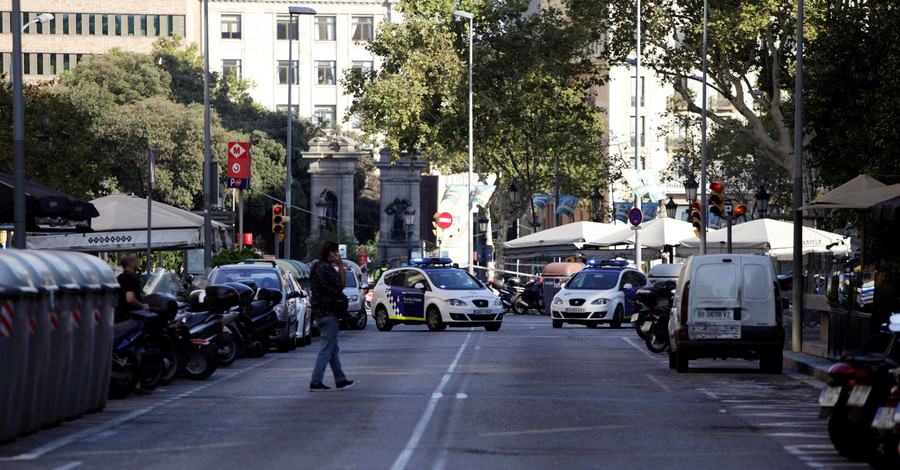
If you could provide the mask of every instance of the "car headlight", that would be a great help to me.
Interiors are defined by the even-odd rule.
[[[467,302],[457,299],[447,299],[444,301],[452,306],[461,307],[467,306]]]
[[[562,305],[563,303],[562,299],[558,297],[555,297],[553,301],[553,304],[556,305]]]
[[[502,304],[500,298],[496,298],[494,302],[494,306],[497,307],[501,306]]]
[[[358,295],[352,295],[348,296],[348,301],[350,302],[354,302],[358,301],[359,297]]]
[[[604,305],[608,304],[610,300],[606,298],[599,298],[594,300],[590,303],[593,305]]]

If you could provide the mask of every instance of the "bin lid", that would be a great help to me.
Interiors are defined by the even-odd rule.
[[[58,290],[56,280],[46,263],[35,255],[32,250],[8,249],[0,251],[5,265],[7,260],[11,261],[14,260],[18,261],[23,269],[19,274],[27,277],[32,281],[31,285],[40,291],[45,291],[54,292]]]
[[[58,256],[58,252],[42,250],[33,250],[32,254],[45,262],[60,289],[64,291],[75,292],[80,290],[79,281],[73,269]]]
[[[573,262],[554,262],[546,265],[543,270],[543,277],[552,276],[567,276],[579,272],[584,268],[584,264]]]
[[[72,252],[54,251],[53,255],[57,256],[61,261],[66,263],[71,267],[81,289],[94,292],[102,290],[102,286],[99,278],[99,274],[94,266],[86,262],[83,257],[88,257],[85,254]]]
[[[0,253],[0,298],[16,298],[22,296],[32,296],[37,295],[38,291],[35,281],[29,274],[27,269],[20,260],[10,256],[4,256],[3,249]]]

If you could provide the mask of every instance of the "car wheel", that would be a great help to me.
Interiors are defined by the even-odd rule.
[[[393,325],[389,319],[387,312],[384,306],[378,306],[375,311],[374,316],[376,327],[379,331],[389,331],[392,329]]]
[[[563,322],[560,320],[552,320],[552,327],[557,329],[562,328]]]
[[[430,331],[442,331],[446,329],[446,324],[442,321],[440,311],[436,307],[432,306],[427,309],[426,315],[426,322],[427,326]]]
[[[616,307],[616,309],[613,318],[611,322],[611,328],[616,329],[620,329],[623,321],[624,313],[623,309],[621,305]]]
[[[684,373],[688,371],[689,365],[689,361],[688,357],[686,353],[683,349],[679,349],[675,354],[676,366],[676,371],[680,373]]]
[[[484,326],[485,330],[487,331],[494,332],[499,331],[502,325],[502,323],[492,323]]]

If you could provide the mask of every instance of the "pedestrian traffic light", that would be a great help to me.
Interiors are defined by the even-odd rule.
[[[710,204],[709,212],[716,216],[721,217],[725,216],[726,214],[725,206],[724,181],[720,180],[711,182],[710,189],[711,192],[709,200]]]
[[[281,204],[273,204],[272,209],[272,233],[284,233],[286,230],[286,224],[290,221],[289,217],[284,216],[284,206]]]
[[[693,203],[690,215],[691,222],[693,226],[695,235],[699,238],[701,238],[701,234],[700,232],[703,228],[703,221],[699,203]]]
[[[745,215],[747,209],[745,205],[741,204],[738,205],[734,207],[734,216],[736,217],[740,217],[744,215]]]

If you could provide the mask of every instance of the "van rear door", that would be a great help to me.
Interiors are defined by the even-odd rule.
[[[776,325],[774,274],[774,269],[767,258],[743,256],[743,280],[741,292],[742,300],[742,307],[741,322],[744,327],[771,327]]]
[[[741,264],[729,258],[718,258],[697,264],[690,291],[690,310],[687,315],[689,336],[691,340],[716,339],[741,339],[741,319],[742,315],[739,289],[741,285]]]

